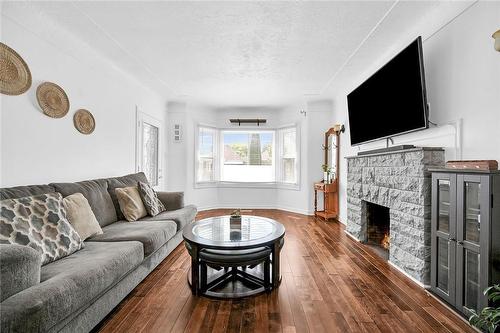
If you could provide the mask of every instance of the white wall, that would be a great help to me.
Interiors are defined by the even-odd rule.
[[[278,109],[274,108],[234,108],[214,109],[188,103],[169,103],[168,128],[172,128],[176,122],[183,126],[184,137],[182,143],[173,143],[171,135],[169,139],[168,170],[167,189],[172,190],[184,190],[186,202],[197,204],[200,209],[221,208],[278,208],[307,214],[311,214],[313,209],[312,183],[321,179],[321,165],[323,161],[323,153],[321,146],[325,131],[330,127],[331,101],[312,101],[307,104],[307,117],[299,114],[300,106],[295,106]],[[230,128],[229,118],[263,118],[268,120],[267,124],[259,128],[274,128],[285,125],[298,124],[301,136],[300,158],[301,162],[300,186],[299,190],[271,188],[227,188],[223,187],[203,188],[195,188],[194,180],[195,154],[194,148],[195,132],[197,124],[201,124],[213,126],[220,128]]]
[[[423,48],[428,101],[431,107],[429,118],[440,126],[395,138],[395,144],[408,143],[420,146],[445,146],[446,159],[495,159],[500,161],[500,58],[500,54],[494,50],[491,36],[494,31],[498,30],[500,21],[500,2],[478,2],[441,29],[430,31],[426,30],[426,26],[436,26],[432,22],[424,21],[422,27],[411,32],[424,36]],[[342,138],[341,153],[343,157],[357,154],[358,148],[350,146],[346,95],[377,69],[375,67],[368,71],[363,67],[343,89],[337,88],[333,94],[333,121],[346,124],[346,132]],[[346,223],[346,190],[347,180],[345,159],[341,159],[340,182],[340,220]],[[393,45],[394,50],[400,50],[414,38],[414,34],[403,37],[404,41]],[[364,150],[385,146],[385,141],[364,145],[359,148]],[[389,60],[392,55],[372,59],[374,64],[382,64]]]
[[[4,6],[1,18],[1,40],[19,53],[30,67],[34,84],[27,93],[17,96],[1,95],[1,173],[0,186],[4,187],[17,185],[38,184],[59,181],[74,181],[92,178],[123,175],[135,171],[135,111],[137,106],[144,112],[164,122],[166,115],[166,99],[115,67],[112,62],[94,51],[76,37],[35,13],[28,10],[21,13],[16,8]],[[62,86],[70,99],[70,110],[66,116],[60,119],[49,118],[42,113],[37,103],[35,94],[37,86],[44,81],[50,81]],[[81,107],[92,111],[96,121],[96,130],[90,135],[80,134],[73,126],[73,113]]]

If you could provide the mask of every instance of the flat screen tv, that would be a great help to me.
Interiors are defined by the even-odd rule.
[[[428,111],[426,97],[421,37],[419,37],[347,96],[351,145],[357,145],[410,132],[428,128]]]

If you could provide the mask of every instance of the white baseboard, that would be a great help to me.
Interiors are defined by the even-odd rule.
[[[389,260],[387,260],[388,264],[390,265],[418,285],[423,288],[426,289],[430,287],[430,285],[426,285],[421,282],[417,280],[413,277],[401,269],[400,267],[393,263]],[[346,230],[343,231],[349,236],[349,237],[358,242],[360,242],[360,240],[351,234]]]
[[[233,209],[237,208],[246,209],[276,209],[309,216],[314,215],[314,212],[312,211],[284,206],[268,205],[270,206],[264,205],[240,205],[242,204],[234,205],[226,205],[206,206],[202,206],[198,207],[198,211],[204,211],[216,209]]]
[[[349,233],[348,231],[344,229],[344,233],[354,240],[358,242],[361,242],[358,238]]]
[[[425,289],[431,288],[430,287],[430,285],[426,285],[419,281],[414,278],[404,271],[398,266],[393,263],[389,260],[388,261],[388,262],[392,267],[396,269],[411,280],[422,288]]]

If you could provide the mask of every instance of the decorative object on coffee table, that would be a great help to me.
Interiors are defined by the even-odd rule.
[[[95,127],[95,120],[93,116],[89,111],[84,109],[81,109],[76,111],[73,118],[75,127],[80,133],[85,134],[90,134],[94,131]]]
[[[70,106],[68,97],[65,92],[61,87],[54,83],[50,82],[44,82],[38,86],[36,93],[37,100],[44,114],[50,117],[55,118],[61,118],[65,116],[68,112]]]
[[[241,298],[277,288],[281,282],[280,267],[280,252],[284,242],[285,229],[283,225],[271,219],[257,216],[241,216],[241,228],[236,239],[230,226],[230,216],[219,216],[205,219],[186,226],[183,231],[185,245],[191,257],[191,270],[188,274],[188,281],[194,295],[202,295],[219,298]]]
[[[241,227],[241,213],[240,209],[237,209],[233,211],[230,216],[230,227],[232,228],[236,228]]]
[[[495,160],[461,160],[457,161],[446,161],[446,168],[452,169],[475,170],[483,170],[487,171],[498,170],[498,162]]]
[[[18,53],[8,46],[0,42],[0,93],[8,95],[19,95],[27,91],[31,87],[32,79],[30,71],[28,66],[21,56]]]

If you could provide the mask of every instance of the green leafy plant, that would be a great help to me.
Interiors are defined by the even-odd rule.
[[[469,323],[474,326],[480,329],[488,331],[490,333],[494,333],[500,324],[500,307],[486,307],[481,310],[481,312],[477,314],[474,310],[470,310],[474,313],[469,317]],[[488,298],[492,302],[498,304],[497,302],[500,300],[500,285],[497,284],[485,289],[484,293]]]
[[[231,218],[241,218],[241,210],[239,209],[237,209],[233,211],[230,215]]]

